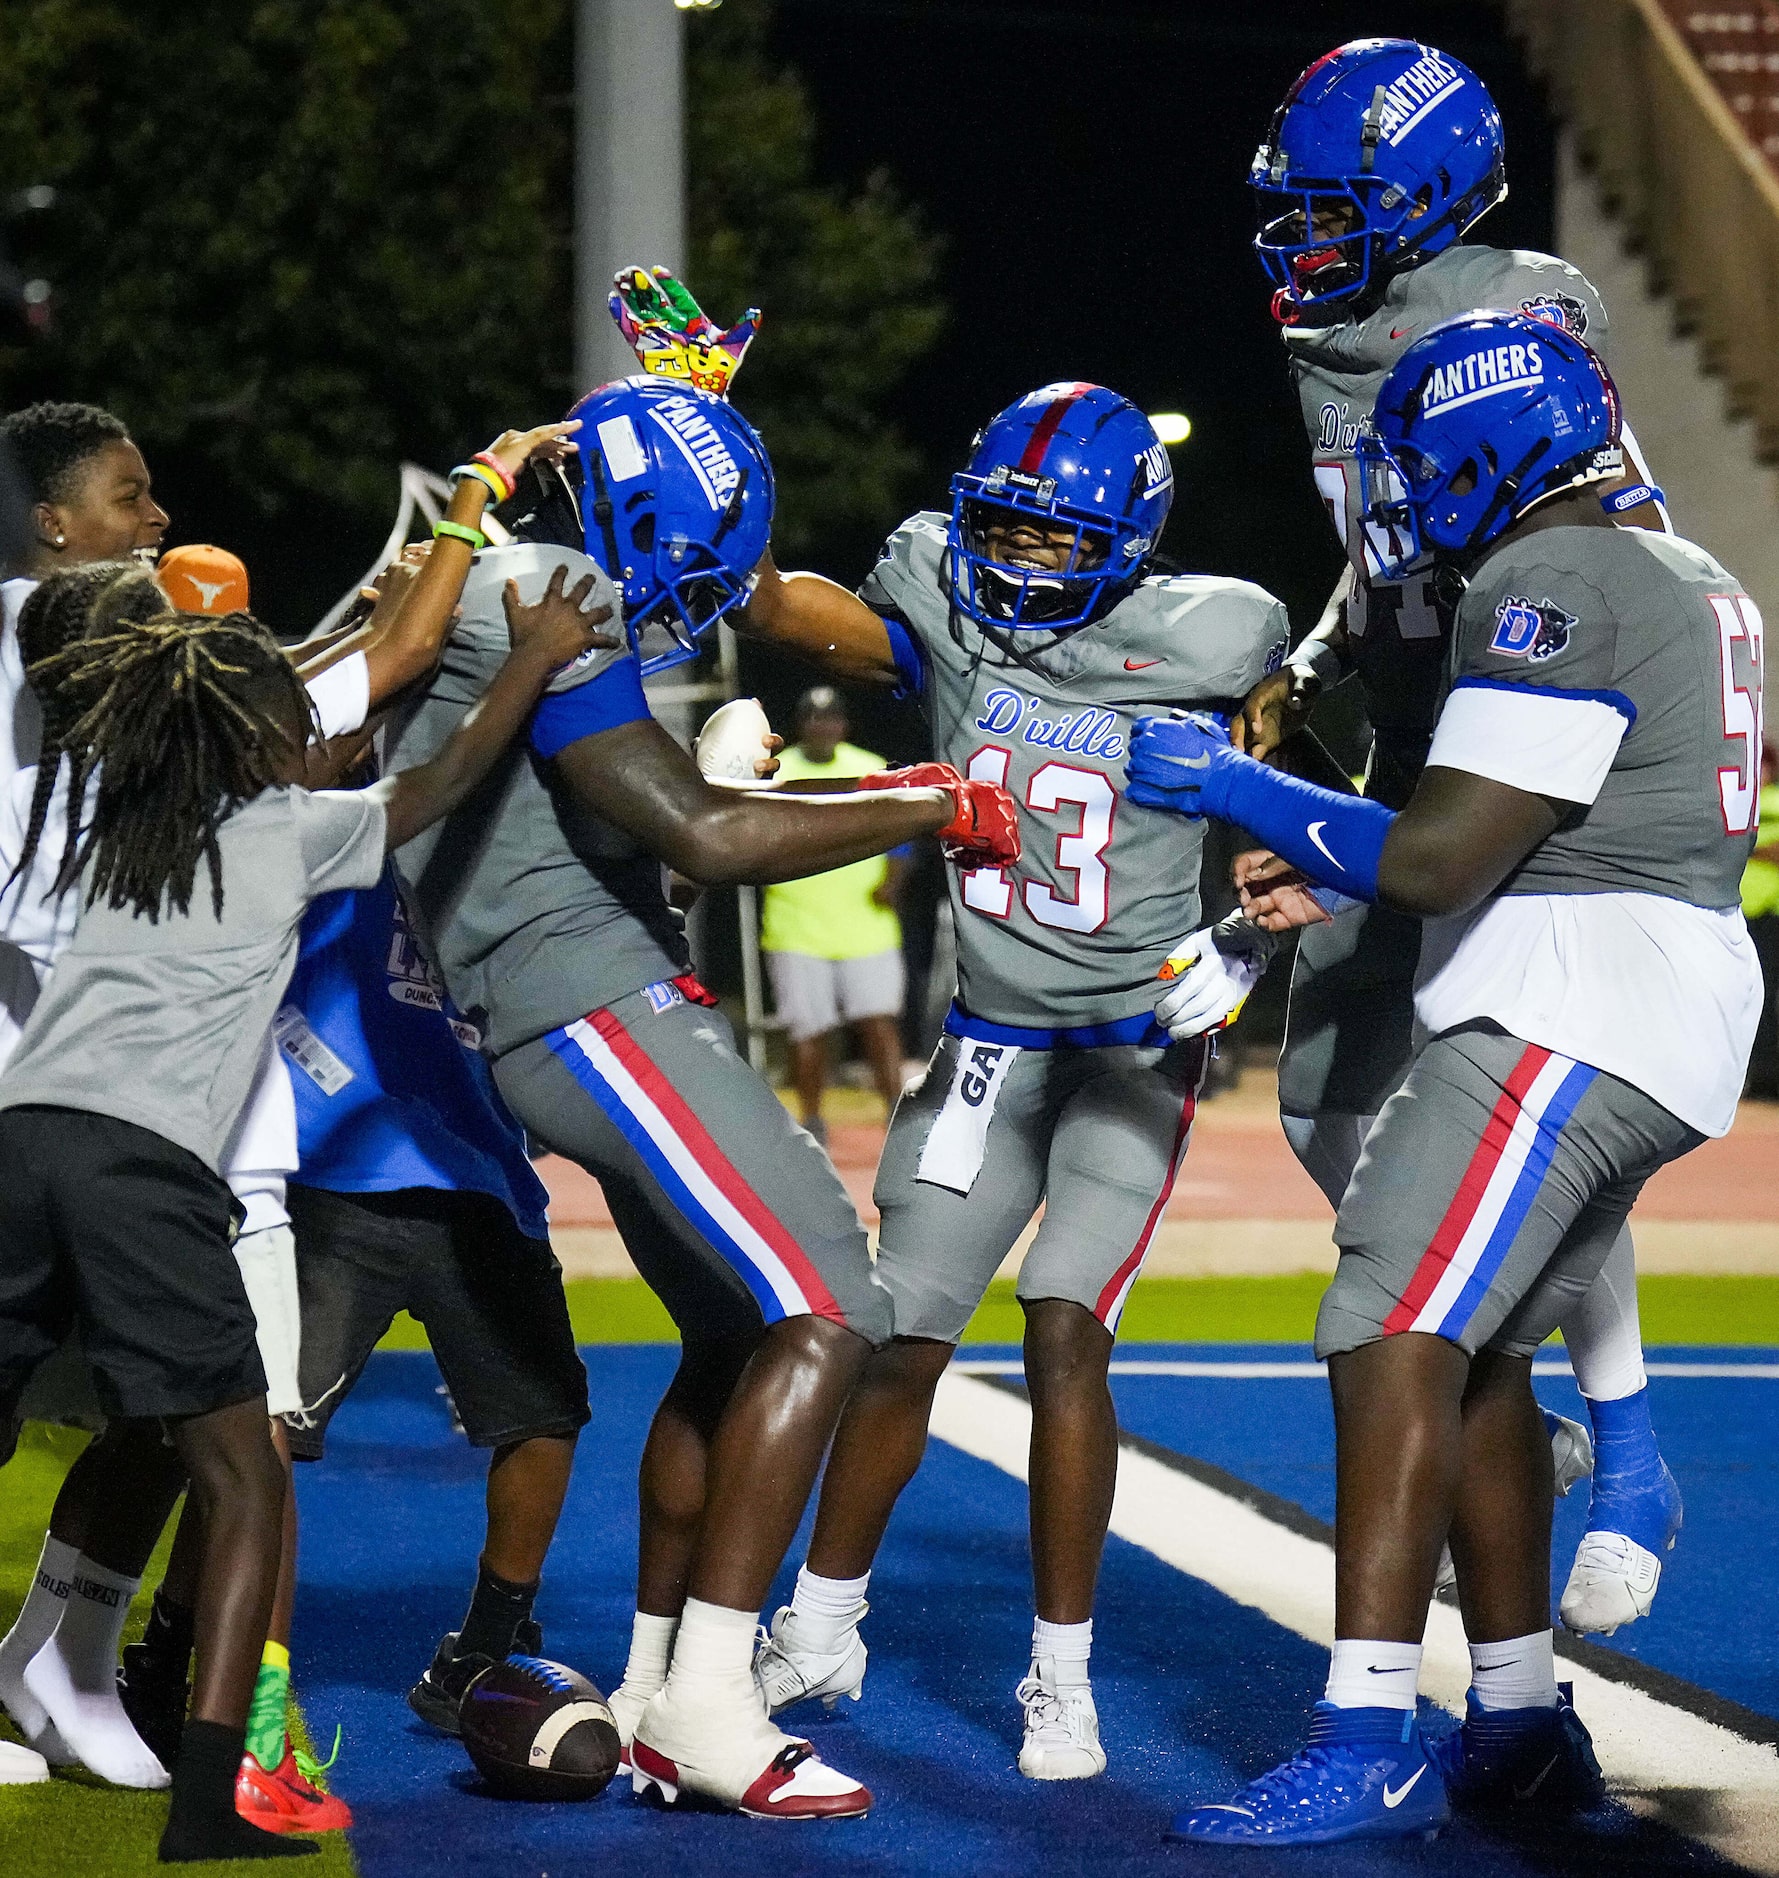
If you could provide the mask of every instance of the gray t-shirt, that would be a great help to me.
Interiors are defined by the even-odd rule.
[[[1450,666],[1454,688],[1530,693],[1609,706],[1626,725],[1598,793],[1534,850],[1500,891],[1512,895],[1651,893],[1710,909],[1737,906],[1743,869],[1754,844],[1760,769],[1761,617],[1734,577],[1704,550],[1681,538],[1625,527],[1561,527],[1530,534],[1494,552],[1479,565],[1458,609]],[[1557,742],[1574,742],[1575,732],[1554,732]]]
[[[1606,313],[1593,286],[1576,270],[1558,258],[1533,252],[1460,244],[1390,281],[1380,305],[1364,320],[1282,329],[1311,447],[1316,486],[1361,581],[1348,615],[1352,654],[1375,737],[1367,793],[1393,807],[1403,807],[1423,764],[1440,698],[1450,623],[1425,576],[1394,584],[1373,577],[1377,558],[1367,558],[1359,514],[1362,497],[1352,449],[1360,425],[1371,417],[1383,379],[1410,345],[1433,326],[1477,308],[1532,312],[1554,319],[1603,354],[1607,336]]]
[[[310,900],[331,890],[374,886],[384,861],[386,818],[380,804],[361,792],[292,789],[271,788],[230,815],[218,831],[224,898],[221,919],[214,914],[208,868],[201,862],[187,914],[164,912],[158,922],[100,903],[86,908],[0,1079],[0,1109],[44,1103],[107,1115],[153,1130],[220,1172],[221,1158],[259,1070],[263,1043],[296,961],[299,925]]]
[[[1284,654],[1288,620],[1282,603],[1249,582],[1207,576],[1150,577],[1098,622],[1068,634],[1006,634],[1028,662],[1022,664],[950,604],[944,580],[948,517],[923,511],[895,532],[860,591],[865,603],[906,630],[920,661],[919,693],[937,757],[973,777],[1003,783],[1021,806],[1022,860],[1011,870],[948,871],[958,943],[960,1001],[978,1019],[1028,1028],[1073,1028],[1117,1022],[1153,1006],[1156,971],[1177,941],[1197,926],[1203,824],[1134,805],[1122,797],[1123,774],[1133,719],[1177,707],[1231,709]]]
[[[394,860],[427,947],[459,1009],[496,1056],[656,982],[691,969],[681,919],[666,901],[661,864],[649,851],[576,800],[521,736],[453,816],[400,849]],[[521,544],[479,553],[463,596],[462,612],[425,697],[389,730],[384,765],[390,773],[430,759],[486,689],[510,648],[500,597],[509,565],[530,566],[537,551]],[[589,656],[581,670],[589,683],[634,654],[619,650]],[[522,580],[523,597],[537,597]]]

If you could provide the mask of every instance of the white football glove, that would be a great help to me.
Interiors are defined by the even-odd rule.
[[[1204,928],[1182,940],[1160,970],[1166,986],[1155,1003],[1156,1020],[1176,1043],[1225,1028],[1232,1024],[1265,969],[1266,956],[1232,950],[1226,953],[1217,946],[1218,929]]]

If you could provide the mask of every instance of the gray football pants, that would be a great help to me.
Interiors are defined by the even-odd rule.
[[[1339,1209],[1335,1232],[1341,1259],[1318,1316],[1316,1350],[1321,1358],[1409,1330],[1441,1335],[1471,1354],[1484,1347],[1528,1357],[1595,1286],[1645,1180],[1661,1166],[1697,1145],[1702,1137],[1643,1092],[1623,1081],[1488,1026],[1467,1026],[1429,1041],[1379,1115]]]
[[[952,1122],[971,1091],[971,1063],[984,1052],[1003,1062],[1005,1049],[945,1035],[922,1081],[898,1102],[879,1167],[874,1196],[883,1217],[876,1273],[892,1298],[895,1334],[956,1343],[998,1269],[1042,1203],[1045,1216],[1020,1271],[1016,1292],[1022,1301],[1057,1298],[1081,1304],[1114,1333],[1165,1206],[1188,1141],[1208,1051],[1203,1040],[1164,1048],[1129,1045],[1016,1051],[1001,1073],[974,1177],[964,1193],[920,1175],[934,1127]]]

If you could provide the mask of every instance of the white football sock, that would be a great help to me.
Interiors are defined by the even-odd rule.
[[[634,1617],[631,1644],[621,1686],[629,1694],[640,1697],[652,1696],[664,1686],[667,1677],[678,1619],[636,1611]]]
[[[1628,1226],[1623,1226],[1593,1284],[1559,1324],[1581,1394],[1593,1401],[1610,1401],[1636,1394],[1647,1382],[1641,1335],[1633,1242]]]
[[[1481,1707],[1487,1710],[1527,1708],[1555,1708],[1559,1699],[1554,1667],[1553,1631],[1548,1630],[1513,1639],[1469,1645],[1472,1668],[1471,1686]]]
[[[835,1579],[813,1574],[806,1565],[800,1568],[791,1608],[798,1621],[797,1641],[815,1651],[836,1649],[848,1631],[855,1628],[864,1614],[870,1572],[852,1579]]]
[[[1398,1642],[1348,1639],[1334,1641],[1324,1700],[1341,1708],[1378,1707],[1414,1711],[1423,1645]]]
[[[711,1711],[730,1710],[739,1705],[757,1717],[762,1709],[751,1669],[759,1613],[734,1610],[688,1597],[674,1641],[672,1659],[664,1694]]]
[[[1034,1660],[1047,1666],[1054,1686],[1058,1688],[1088,1685],[1090,1681],[1089,1669],[1092,1641],[1092,1620],[1071,1624],[1054,1624],[1036,1617],[1033,1630],[1032,1655]]]
[[[139,1580],[99,1567],[83,1556],[75,1561],[63,1615],[54,1635],[25,1668],[25,1688],[46,1710],[65,1744],[90,1771],[118,1786],[160,1789],[168,1784],[168,1773],[136,1733],[118,1697],[116,1683],[118,1644]]]
[[[59,1739],[41,1703],[24,1688],[23,1675],[27,1665],[57,1629],[66,1606],[70,1576],[80,1555],[75,1547],[46,1535],[33,1581],[15,1623],[0,1644],[0,1703],[32,1745],[57,1764],[67,1764],[76,1758]]]

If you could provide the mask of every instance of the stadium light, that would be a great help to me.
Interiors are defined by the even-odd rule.
[[[1149,420],[1161,442],[1171,448],[1182,444],[1188,440],[1192,431],[1191,420],[1185,414],[1176,412],[1150,413]]]

